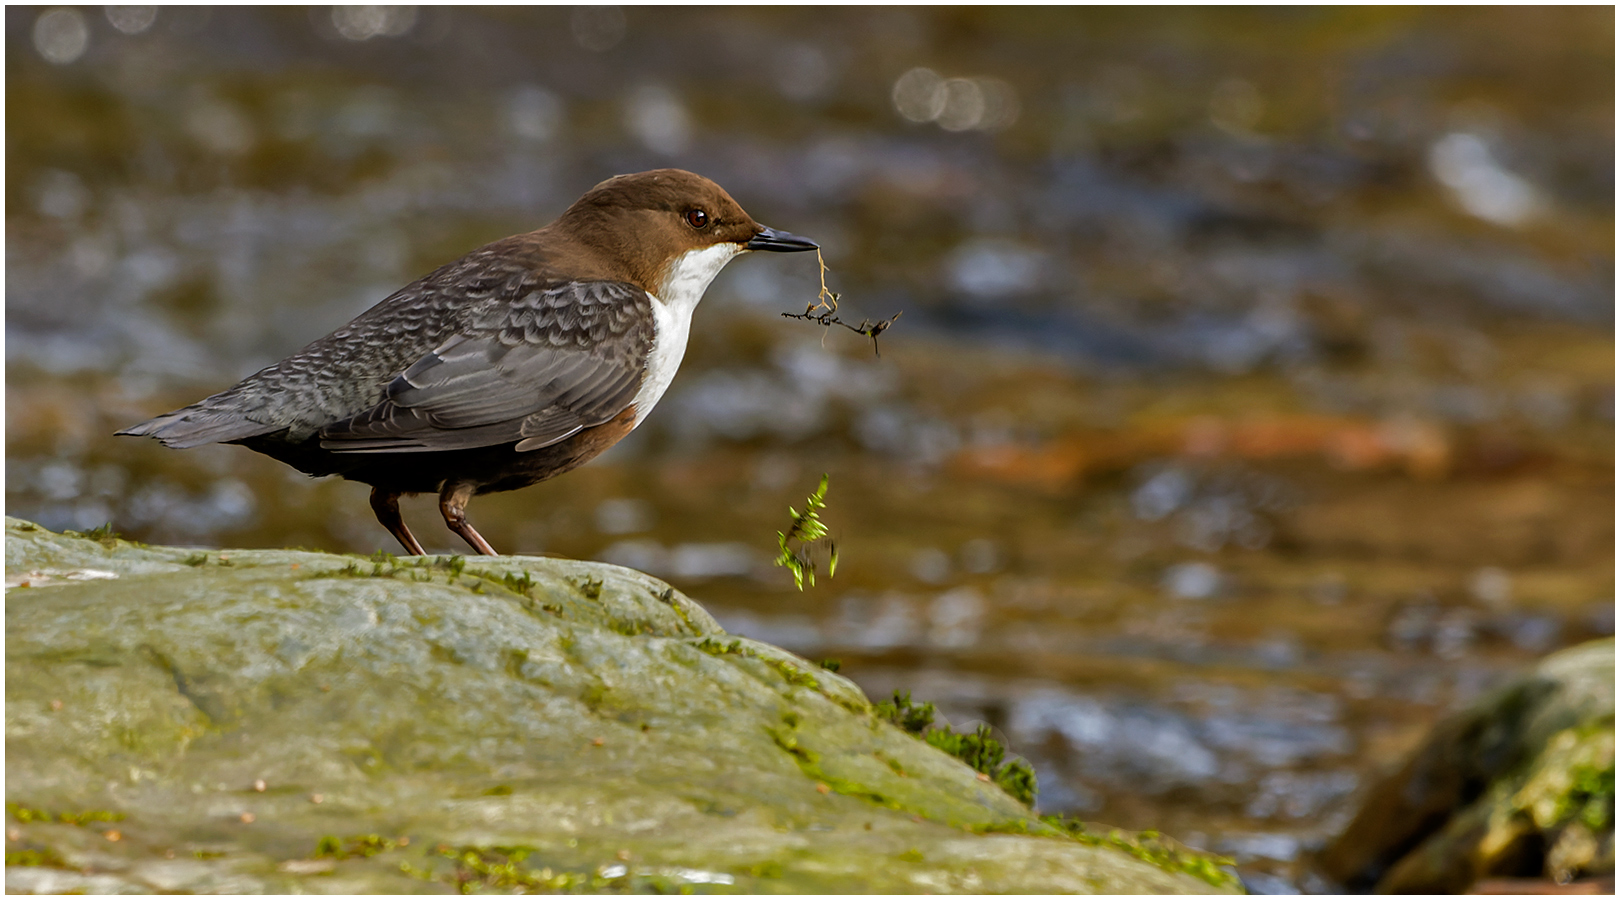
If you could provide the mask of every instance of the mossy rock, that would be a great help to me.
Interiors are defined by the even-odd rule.
[[[1606,638],[1550,655],[1533,671],[1440,724],[1404,767],[1369,792],[1348,828],[1319,858],[1324,872],[1352,888],[1388,893],[1458,893],[1486,877],[1540,877],[1562,882],[1582,877],[1612,875],[1614,868],[1614,640]]]
[[[674,890],[774,892],[1210,892],[1239,890],[1227,872],[1189,851],[1144,853],[1127,841],[1082,840],[1060,832],[958,760],[879,720],[854,683],[775,647],[728,636],[699,605],[657,580],[616,566],[538,558],[367,558],[295,551],[200,551],[130,544],[105,535],[59,535],[8,517],[6,539],[8,891],[363,892]]]

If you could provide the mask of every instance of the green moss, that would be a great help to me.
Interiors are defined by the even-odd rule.
[[[1018,759],[1004,762],[1005,748],[994,738],[988,725],[981,724],[972,734],[958,733],[948,725],[933,727],[936,709],[932,703],[914,704],[909,693],[896,690],[892,699],[878,704],[873,710],[878,718],[922,739],[930,745],[962,760],[977,771],[985,774],[1008,794],[1028,806],[1033,806],[1038,788],[1034,769],[1026,760]]]
[[[6,850],[5,861],[5,866],[68,868],[67,862],[54,850],[46,847],[36,849]]]
[[[322,837],[317,843],[313,858],[331,858],[341,860],[351,858],[369,858],[400,847],[408,843],[406,838],[394,839],[386,838],[376,834],[354,835],[345,839],[330,835]]]
[[[599,600],[603,586],[603,580],[599,578],[584,577],[570,580],[582,596],[593,601]]]
[[[836,673],[840,671],[841,667],[841,660],[828,658],[822,660],[817,664],[825,670]]]
[[[1232,859],[1194,851],[1168,840],[1153,829],[1131,834],[1115,829],[1099,832],[1090,830],[1086,823],[1061,816],[1049,815],[1040,817],[1040,823],[1050,827],[1051,831],[1031,829],[1028,823],[1020,821],[1000,824],[977,830],[983,833],[1043,834],[1047,836],[1062,836],[1087,845],[1108,847],[1123,852],[1168,872],[1189,874],[1217,888],[1227,889],[1241,887],[1241,882],[1231,868],[1236,863]]]
[[[46,811],[24,807],[18,804],[8,802],[5,809],[14,819],[21,823],[26,824],[33,822],[54,822],[54,816]]]
[[[821,768],[819,755],[801,744],[796,733],[798,722],[796,714],[788,713],[783,716],[783,728],[766,728],[776,745],[790,755],[803,773],[808,777],[827,786],[829,790],[843,795],[865,800],[890,809],[902,809],[901,805],[894,799],[886,796],[861,783],[831,775]]]
[[[123,820],[127,817],[123,813],[105,810],[85,810],[77,812],[67,812],[53,813],[46,810],[26,807],[16,803],[7,802],[6,811],[18,822],[22,824],[35,823],[57,823],[78,826],[82,826],[98,822],[115,822]]]
[[[124,820],[126,816],[122,813],[103,810],[88,810],[75,813],[60,813],[57,817],[58,822],[71,825],[82,826],[97,822],[115,822]]]
[[[1612,716],[1602,716],[1552,735],[1539,754],[1508,780],[1504,798],[1498,802],[1498,815],[1505,820],[1523,818],[1539,830],[1549,842],[1556,841],[1556,833],[1575,821],[1594,831],[1611,830],[1614,817],[1614,721]]]
[[[925,742],[962,760],[975,770],[987,774],[992,774],[1002,763],[1005,753],[1004,748],[993,738],[989,725],[981,724],[972,734],[958,733],[948,727],[935,728],[922,736]]]
[[[438,851],[439,856],[453,861],[452,871],[436,880],[453,885],[460,893],[509,892],[535,893],[576,892],[621,886],[622,879],[609,879],[599,873],[559,870],[544,866],[537,869],[528,867],[525,862],[535,850],[527,847],[491,847],[467,846],[456,848],[441,846]]]
[[[773,668],[791,685],[807,687],[819,692],[821,688],[820,682],[812,675],[794,666],[788,661],[761,654],[751,648],[744,646],[740,640],[734,640],[728,643],[712,638],[705,638],[694,646],[712,655],[734,655],[758,660]]]
[[[1037,776],[1032,765],[1024,759],[1015,759],[1008,762],[992,775],[992,780],[1008,794],[1026,805],[1033,807],[1038,790]]]
[[[792,756],[802,766],[816,766],[819,762],[819,756],[812,751],[801,745],[793,731],[793,726],[789,725],[786,729],[766,728],[776,745]],[[819,770],[814,773],[808,773],[819,776]]]
[[[465,568],[466,562],[464,557],[457,555],[452,555],[448,557],[434,557],[431,565],[436,568],[442,568],[447,570],[451,579],[459,577]]]
[[[509,591],[533,598],[533,589],[536,583],[531,573],[525,570],[520,570],[516,572],[509,572],[502,575],[502,585]]]
[[[739,873],[758,878],[780,878],[783,874],[783,868],[779,862],[770,860],[751,865],[738,871]]]
[[[689,614],[684,604],[676,602],[674,589],[668,587],[657,595],[657,599],[675,611],[679,616],[688,631],[696,632],[701,631],[692,622]]]
[[[526,570],[508,571],[498,573],[468,568],[464,557],[421,557],[405,561],[383,550],[368,557],[356,558],[343,568],[315,574],[309,577],[393,578],[419,583],[432,583],[436,572],[444,572],[448,585],[458,585],[475,594],[484,594],[490,586],[496,586],[527,600],[535,600],[534,589],[537,583],[532,574]],[[598,579],[586,579],[584,583],[575,582],[583,593],[594,598],[600,591],[602,582]],[[555,604],[540,604],[538,609],[559,616],[564,608]],[[221,565],[229,563],[221,556]]]
[[[815,677],[795,667],[790,663],[782,660],[767,658],[760,658],[766,663],[776,669],[788,683],[816,690],[820,690],[820,683]]]
[[[733,640],[729,644],[711,637],[707,637],[693,645],[698,649],[708,654],[717,656],[728,654],[736,654],[740,655],[744,653],[740,640]]]
[[[588,685],[581,693],[579,699],[584,705],[594,713],[599,712],[610,707],[616,707],[617,704],[610,703],[612,692],[606,685],[599,682]]]
[[[903,692],[895,690],[892,700],[879,703],[874,708],[874,712],[879,718],[889,722],[909,733],[920,736],[933,724],[935,716],[935,707],[933,703],[913,704],[909,691]]]
[[[111,521],[85,531],[64,530],[63,534],[69,536],[95,541],[109,548],[115,547],[122,537],[114,530]]]

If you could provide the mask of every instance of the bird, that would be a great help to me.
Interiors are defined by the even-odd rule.
[[[476,495],[522,488],[576,469],[618,442],[643,422],[667,390],[684,356],[695,308],[712,280],[731,259],[750,251],[795,252],[820,250],[812,240],[759,224],[715,181],[680,169],[660,169],[610,178],[591,188],[549,225],[482,246],[400,289],[335,331],[218,394],[119,431],[118,435],[149,436],[174,449],[217,443],[242,445],[316,477],[333,475],[371,485],[370,504],[379,522],[412,556],[425,553],[400,514],[399,497],[436,492],[445,525],[481,555],[498,555],[467,519],[468,500]]]

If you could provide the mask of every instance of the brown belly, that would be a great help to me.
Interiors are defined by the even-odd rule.
[[[470,484],[476,495],[518,489],[563,474],[595,458],[630,433],[635,428],[635,408],[633,404],[607,423],[583,430],[554,445],[519,453],[513,449],[516,443],[454,451],[402,453],[342,453],[321,449],[317,437],[301,443],[290,443],[269,437],[248,439],[238,443],[286,463],[312,476],[336,475],[397,493],[438,493],[446,483]]]

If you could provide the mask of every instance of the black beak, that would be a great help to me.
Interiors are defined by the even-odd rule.
[[[816,243],[806,238],[763,226],[761,231],[754,236],[744,247],[748,250],[760,250],[782,252],[794,252],[815,250],[820,249]]]

